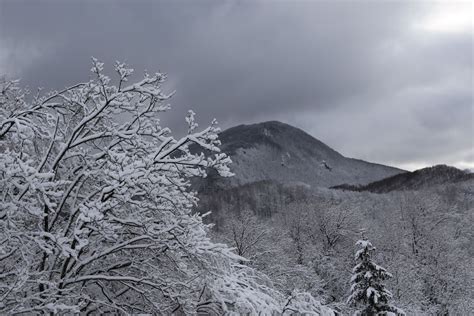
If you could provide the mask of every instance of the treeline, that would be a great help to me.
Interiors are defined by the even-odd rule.
[[[409,314],[465,314],[472,310],[474,302],[470,292],[470,281],[473,277],[472,261],[473,251],[472,244],[474,237],[470,227],[473,219],[472,208],[474,197],[472,183],[468,182],[439,186],[431,190],[399,192],[386,194],[360,193],[323,189],[311,189],[305,186],[292,186],[279,184],[272,181],[265,181],[220,191],[214,195],[201,197],[201,209],[218,210],[213,219],[218,223],[215,228],[215,238],[235,247],[251,260],[248,264],[266,273],[283,290],[291,291],[292,287],[303,288],[343,314],[353,311],[346,303],[353,260],[354,243],[364,235],[377,245],[378,253],[377,259],[394,274],[387,284],[392,290],[395,303]]]

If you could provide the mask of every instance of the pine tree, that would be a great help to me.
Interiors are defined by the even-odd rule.
[[[403,311],[392,305],[389,302],[393,295],[386,288],[383,282],[393,276],[384,268],[373,262],[371,257],[376,248],[372,246],[371,242],[367,240],[360,240],[355,244],[361,248],[355,253],[355,259],[357,263],[352,272],[351,284],[351,293],[348,299],[348,303],[352,306],[359,306],[364,308],[355,313],[355,315],[405,315]]]

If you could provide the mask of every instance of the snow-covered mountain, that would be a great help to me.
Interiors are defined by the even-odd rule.
[[[234,186],[264,180],[275,180],[282,183],[294,183],[305,184],[315,187],[328,187],[344,183],[357,184],[362,185],[401,173],[406,171],[396,168],[345,157],[328,146],[300,129],[277,121],[271,121],[256,124],[235,126],[224,131],[219,135],[222,144],[221,149],[232,158],[231,170],[236,174],[232,178],[224,180],[217,180],[221,186]],[[212,175],[209,181],[213,181]]]
[[[431,315],[433,310],[449,310],[445,307],[431,301],[431,297],[447,297],[453,314],[465,315],[472,305],[467,285],[472,278],[470,265],[474,251],[471,230],[474,175],[449,166],[437,166],[412,172],[345,157],[300,129],[278,122],[266,122],[257,124],[233,127],[221,133],[222,149],[234,161],[230,166],[235,176],[224,180],[211,173],[207,179],[199,183],[199,202],[194,211],[211,214],[204,219],[214,225],[214,233],[235,247],[246,243],[253,245],[259,243],[263,246],[249,255],[254,264],[270,275],[277,275],[276,280],[281,283],[279,273],[274,273],[276,267],[283,266],[282,262],[289,262],[289,266],[314,270],[316,275],[305,274],[304,279],[322,280],[324,297],[322,301],[342,315],[353,314],[342,302],[346,301],[350,267],[353,263],[353,245],[362,233],[372,240],[376,240],[382,253],[383,263],[397,271],[400,283],[391,283],[394,290],[401,294],[395,301],[411,315]],[[329,187],[343,184],[352,191],[334,190]],[[297,277],[290,276],[291,282],[297,283]],[[445,291],[447,283],[453,290]],[[371,192],[390,192],[384,195]],[[278,249],[278,253],[272,253],[273,249]],[[430,290],[425,290],[428,283]],[[264,257],[261,253],[270,254]]]
[[[393,176],[361,186],[356,186],[344,184],[332,187],[335,189],[339,189],[355,191],[367,191],[377,193],[384,193],[393,191],[416,190],[429,188],[434,186],[465,181],[474,180],[474,174],[463,171],[451,166],[441,165],[436,165],[436,166],[425,168],[410,172],[403,173]]]

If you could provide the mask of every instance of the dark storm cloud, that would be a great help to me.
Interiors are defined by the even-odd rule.
[[[435,8],[432,3],[410,4],[406,2],[306,2],[174,1],[152,2],[80,1],[6,1],[0,3],[0,70],[24,77],[23,82],[32,87],[59,88],[88,78],[89,56],[95,56],[110,65],[116,60],[128,61],[139,73],[145,69],[152,71],[159,70],[169,73],[168,88],[178,90],[172,102],[175,110],[163,117],[173,128],[180,125],[186,109],[191,108],[197,112],[203,125],[215,116],[224,127],[242,123],[279,119],[303,128],[346,155],[408,167],[443,162],[461,166],[474,165],[472,150],[473,99],[472,90],[472,30],[460,32],[431,32],[415,27]]]

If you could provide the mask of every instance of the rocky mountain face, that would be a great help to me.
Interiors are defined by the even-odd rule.
[[[216,177],[210,176],[207,185],[214,184],[225,187],[231,187],[264,180],[274,180],[281,183],[292,183],[308,185],[312,187],[328,187],[345,183],[356,185],[364,185],[374,181],[405,172],[396,168],[345,157],[328,146],[300,129],[277,121],[271,121],[250,125],[240,125],[223,131],[219,136],[222,143],[221,149],[231,157],[232,161],[231,170],[236,174],[232,178],[223,180]]]
[[[365,191],[376,193],[385,193],[393,191],[416,190],[425,189],[439,185],[456,183],[464,181],[474,180],[474,174],[463,171],[451,166],[441,165],[425,168],[410,172],[403,173],[393,176],[361,186],[345,184],[332,187],[332,188],[345,190],[356,191],[360,192]]]

